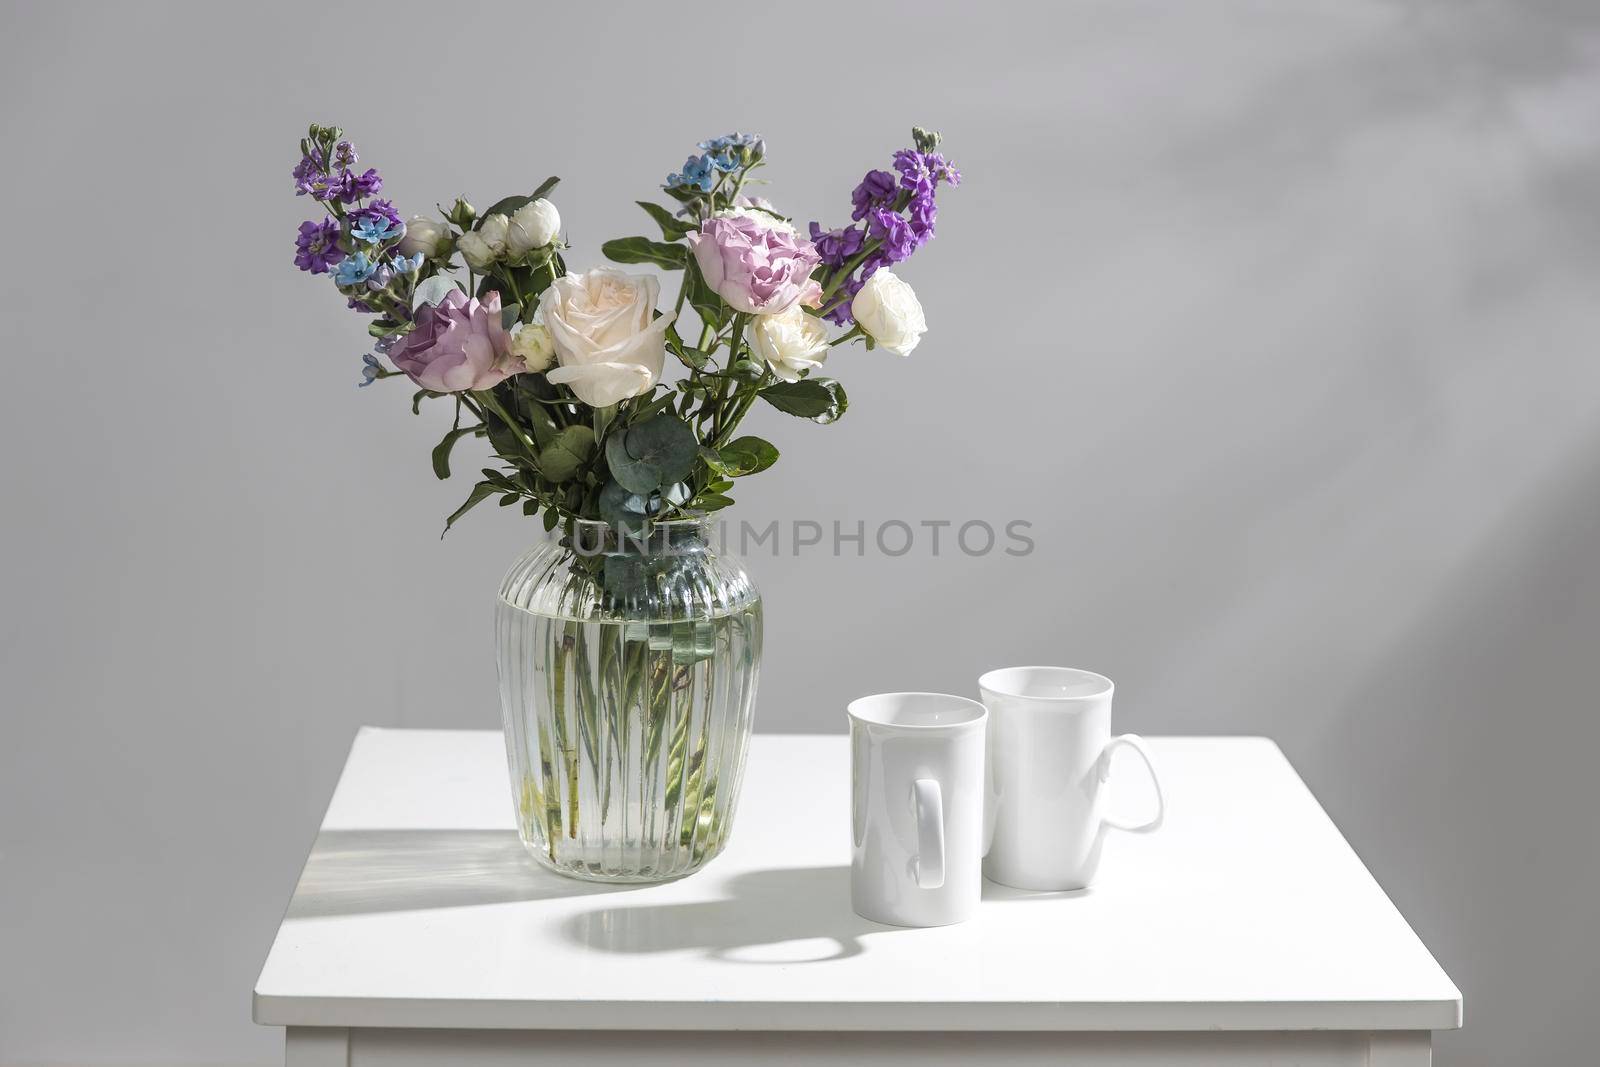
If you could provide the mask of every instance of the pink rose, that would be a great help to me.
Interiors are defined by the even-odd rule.
[[[415,314],[416,327],[394,344],[388,353],[391,362],[421,387],[439,393],[487,390],[510,376],[526,369],[521,360],[512,354],[510,337],[502,327],[500,295],[493,291],[481,302],[452,287],[437,305],[422,305]]]
[[[701,273],[710,287],[729,305],[739,312],[765,315],[782,313],[800,302],[814,302],[821,289],[809,276],[821,261],[812,243],[775,218],[769,224],[757,219],[755,211],[706,219],[699,232],[687,235]]]

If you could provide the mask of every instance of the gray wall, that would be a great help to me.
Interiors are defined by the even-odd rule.
[[[1446,1067],[1584,1063],[1596,979],[1595,660],[1600,624],[1600,23],[1575,5],[1328,2],[919,5],[807,4],[805,25],[763,5],[531,5],[24,5],[8,0],[2,41],[0,494],[5,509],[0,657],[0,1062],[270,1063],[282,1036],[249,1024],[249,990],[356,725],[495,727],[489,602],[501,571],[533,533],[511,513],[485,509],[440,543],[439,524],[468,486],[434,481],[426,459],[445,412],[409,413],[403,384],[354,390],[364,333],[324,283],[293,271],[290,238],[312,205],[289,194],[295,140],[308,120],[342,123],[412,211],[465,191],[481,205],[554,173],[579,266],[647,221],[633,208],[703,135],[756,127],[770,139],[772,195],[801,218],[843,219],[850,187],[920,123],[941,125],[969,183],[943,198],[940,237],[907,268],[933,328],[911,360],[850,349],[829,365],[851,390],[851,414],[830,429],[759,413],[785,460],[739,493],[745,519],[1029,519],[1038,548],[1031,557],[756,555],[770,623],[759,728],[834,732],[847,697],[888,687],[971,691],[979,668],[1007,662],[1071,662],[1116,676],[1122,725],[1148,733],[1264,733],[1277,738],[1467,997],[1469,1027],[1438,1042]]]

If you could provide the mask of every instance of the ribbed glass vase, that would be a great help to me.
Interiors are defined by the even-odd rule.
[[[508,759],[521,841],[540,862],[564,875],[605,882],[656,882],[689,875],[721,852],[731,829],[752,723],[762,640],[760,595],[736,558],[712,550],[709,525],[699,519],[656,523],[646,536],[629,535],[600,522],[578,521],[570,536],[536,545],[513,564],[502,583],[497,606],[497,662]]]

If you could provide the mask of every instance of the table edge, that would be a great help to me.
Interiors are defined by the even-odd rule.
[[[1367,1001],[1166,1001],[1038,1003],[1020,1002],[704,1001],[577,1001],[463,1000],[281,996],[257,991],[253,995],[252,1020],[260,1025],[359,1028],[702,1031],[767,1030],[899,1031],[1300,1031],[1323,1030],[1360,1031],[1451,1030],[1462,1026],[1462,998]]]

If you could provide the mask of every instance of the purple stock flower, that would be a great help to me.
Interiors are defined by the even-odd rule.
[[[347,140],[341,140],[336,144],[334,154],[334,165],[341,168],[349,168],[357,162],[358,157],[352,143]]]
[[[865,241],[865,231],[859,227],[852,226],[826,232],[818,223],[813,221],[810,225],[810,235],[823,264],[837,268],[859,253]]]
[[[342,171],[338,178],[338,194],[340,199],[347,203],[353,203],[372,195],[381,190],[383,183],[381,177],[375,169],[369,168],[362,174],[358,175],[347,169]]]
[[[919,247],[934,235],[934,229],[937,216],[937,210],[934,196],[931,191],[924,195],[914,196],[909,205],[909,225],[916,238],[916,242]]]
[[[292,171],[295,184],[296,195],[307,195],[313,191],[313,182],[322,175],[321,167],[313,156],[303,155]]]
[[[868,172],[852,193],[852,220],[859,221],[865,218],[872,209],[892,202],[897,193],[894,174],[881,170],[874,170]]]
[[[960,182],[960,172],[938,152],[926,153],[913,149],[904,149],[895,153],[893,165],[900,175],[900,186],[910,191],[915,195],[931,195],[940,181],[957,186]]]
[[[331,219],[325,219],[320,222],[307,221],[300,225],[296,245],[297,250],[294,262],[301,270],[316,274],[326,273],[346,257],[338,242],[340,234],[338,225]]]
[[[871,258],[882,258],[888,265],[907,260],[921,243],[907,221],[900,213],[889,208],[881,207],[873,210],[868,219],[868,236],[882,243]]]

